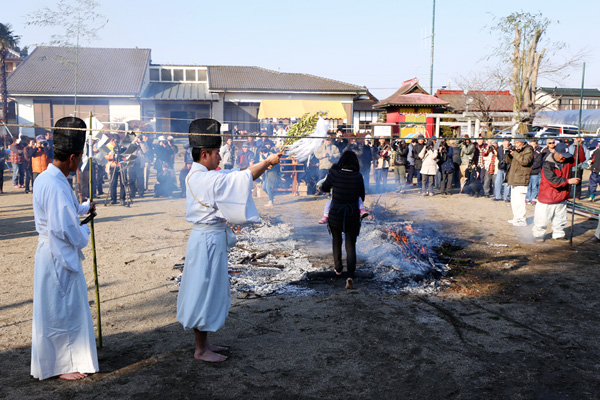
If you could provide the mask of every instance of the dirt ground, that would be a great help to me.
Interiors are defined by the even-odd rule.
[[[54,379],[36,381],[29,375],[34,256],[37,242],[30,196],[5,185],[6,193],[0,197],[0,398],[171,399],[198,398],[223,399],[253,398],[302,399],[338,398],[493,399],[600,399],[600,299],[600,247],[590,242],[597,222],[576,216],[573,248],[566,242],[533,243],[530,239],[533,206],[528,206],[529,228],[517,228],[505,223],[511,216],[510,206],[488,199],[454,195],[450,197],[384,194],[379,203],[417,224],[435,224],[449,237],[462,239],[465,248],[454,251],[450,287],[435,296],[388,294],[367,281],[357,280],[355,290],[345,290],[343,280],[325,280],[308,283],[318,294],[302,297],[235,298],[224,329],[210,336],[215,343],[230,346],[226,363],[209,364],[193,360],[193,336],[175,321],[177,290],[170,279],[178,273],[172,267],[183,258],[190,225],[184,220],[185,200],[142,198],[129,207],[100,205],[95,225],[101,298],[102,347],[99,351],[100,372],[76,383]],[[302,249],[315,255],[315,264],[332,265],[326,228],[317,224],[325,199],[286,195],[277,197],[275,207],[265,208],[265,197],[255,199],[261,214],[278,216],[298,228]],[[90,245],[84,263],[93,315],[96,309]],[[367,196],[367,206],[377,200],[377,196]],[[483,242],[509,245],[505,247],[491,247]]]

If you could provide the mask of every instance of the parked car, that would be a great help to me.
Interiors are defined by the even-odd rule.
[[[566,134],[577,135],[579,132],[578,127],[573,125],[551,125],[549,126],[542,126],[544,127],[536,126],[532,127],[532,131],[527,133],[528,136],[534,136],[538,138],[543,137],[545,133],[547,137],[548,136],[558,136]]]

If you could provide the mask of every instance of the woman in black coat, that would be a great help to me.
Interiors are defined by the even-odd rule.
[[[350,151],[345,151],[337,163],[332,166],[322,187],[323,192],[332,191],[332,203],[329,215],[328,226],[332,236],[332,244],[335,273],[341,275],[343,269],[341,248],[342,242],[342,233],[345,233],[345,245],[347,258],[348,286],[352,286],[352,281],[356,267],[356,240],[360,230],[360,213],[358,205],[359,196],[364,202],[365,192],[363,178],[360,171],[357,155]]]

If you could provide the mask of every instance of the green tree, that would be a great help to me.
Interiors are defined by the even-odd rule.
[[[8,111],[8,100],[7,83],[6,60],[9,49],[19,50],[17,46],[20,36],[16,35],[12,32],[10,24],[4,24],[0,23],[0,98],[2,105],[2,119],[6,122]]]

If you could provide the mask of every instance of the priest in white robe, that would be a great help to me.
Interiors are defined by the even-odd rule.
[[[196,119],[190,125],[189,141],[194,162],[186,178],[186,220],[194,224],[188,243],[184,268],[177,303],[177,319],[185,329],[194,330],[196,344],[194,357],[199,360],[210,362],[223,362],[227,357],[218,353],[227,349],[208,343],[207,332],[215,332],[224,325],[231,303],[228,270],[228,251],[235,243],[236,239],[226,221],[236,224],[241,224],[260,221],[251,193],[253,181],[259,178],[266,170],[279,163],[281,153],[273,154],[263,161],[243,170],[216,170],[221,159],[219,152],[221,146],[220,123],[212,119]]]
[[[57,121],[54,131],[54,161],[36,180],[33,202],[35,223],[39,238],[35,260],[33,305],[31,375],[40,380],[56,376],[69,380],[76,380],[98,371],[97,353],[92,319],[88,301],[87,287],[81,264],[83,257],[81,250],[87,245],[90,231],[86,225],[80,225],[79,216],[94,210],[95,203],[80,205],[66,178],[70,172],[75,172],[81,162],[86,132],[67,128],[86,128],[85,123],[80,118],[66,117]]]

